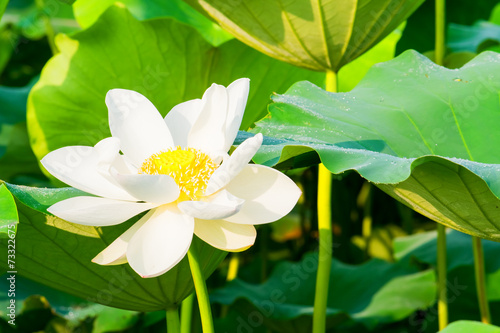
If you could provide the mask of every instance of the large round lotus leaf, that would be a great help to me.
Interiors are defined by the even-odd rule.
[[[376,44],[392,31],[422,4],[423,0],[384,0],[380,1],[360,0],[283,1],[279,0],[255,0],[251,1],[233,0],[184,0],[195,7],[202,8],[225,29],[242,41],[256,49],[275,58],[295,65],[320,71],[329,70],[337,71],[344,65],[355,59]]]
[[[209,42],[213,45],[217,46],[234,37],[221,29],[218,25],[208,19],[185,3],[181,0],[171,0],[167,1],[161,0],[151,0],[147,1],[137,0],[120,0],[136,18],[142,20],[163,17],[172,17],[183,23],[187,24],[193,27]],[[84,28],[91,26],[106,9],[115,3],[115,0],[78,0],[73,5],[75,17],[80,26]]]
[[[450,70],[439,66],[414,51],[408,51],[395,59],[373,67],[356,88],[347,93],[329,93],[307,82],[301,82],[291,87],[285,95],[275,95],[270,110],[270,116],[258,123],[255,130],[273,138],[266,141],[254,161],[270,165],[281,163],[281,167],[291,167],[313,161],[312,156],[297,158],[301,155],[315,150],[326,167],[333,173],[354,170],[389,194],[415,210],[440,223],[472,235],[500,241],[500,137],[498,129],[500,122],[500,54],[486,51],[459,70]]]
[[[106,93],[113,88],[133,89],[148,97],[164,116],[174,106],[184,101],[201,97],[206,89],[213,83],[228,85],[237,78],[250,77],[250,93],[241,128],[246,129],[256,120],[264,116],[271,92],[275,91],[282,92],[300,78],[306,78],[320,84],[324,81],[324,74],[297,68],[268,57],[235,40],[230,41],[217,48],[209,44],[192,28],[171,19],[159,19],[139,22],[124,8],[112,6],[90,28],[71,37],[59,35],[56,41],[60,52],[47,63],[38,82],[31,91],[28,103],[28,126],[34,152],[39,159],[50,151],[69,145],[93,145],[110,134],[108,124],[108,112],[104,102]]]
[[[417,272],[405,265],[389,263],[381,260],[375,259],[358,266],[348,265],[333,259],[331,269],[326,316],[327,328],[358,323],[370,328],[382,323],[396,322],[406,317],[418,309],[423,309],[433,304],[436,296],[435,277],[433,271]],[[247,318],[252,326],[258,319],[274,331],[286,333],[311,333],[318,258],[318,254],[306,255],[300,262],[295,263],[285,262],[278,265],[266,282],[260,285],[250,284],[238,279],[231,282],[223,288],[215,291],[211,295],[211,301],[223,304],[236,304],[232,307],[243,313],[243,318]]]
[[[163,310],[174,304],[178,304],[193,291],[193,284],[187,257],[165,274],[155,278],[142,278],[126,264],[114,266],[102,266],[91,262],[92,258],[130,227],[134,220],[111,227],[93,227],[74,224],[44,213],[46,208],[57,201],[82,194],[76,189],[47,189],[8,185],[10,189],[18,199],[19,221],[16,239],[16,257],[14,270],[20,275],[53,288],[82,298],[89,301],[120,308],[138,311],[148,311]],[[226,253],[216,249],[195,237],[192,245],[198,251],[203,272],[207,278],[225,257]],[[7,254],[8,244],[7,239],[0,239],[0,249]],[[8,268],[7,255],[0,257],[0,266]]]

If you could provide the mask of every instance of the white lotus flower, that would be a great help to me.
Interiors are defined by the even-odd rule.
[[[98,264],[109,265],[128,263],[141,277],[153,277],[163,274],[178,263],[186,254],[192,241],[193,233],[212,246],[227,251],[241,251],[253,245],[256,235],[254,225],[272,222],[286,215],[295,205],[301,193],[293,181],[278,171],[265,166],[248,164],[262,143],[262,135],[258,134],[246,140],[229,157],[228,152],[237,134],[242,118],[249,90],[249,79],[239,79],[227,87],[213,84],[200,99],[191,100],[175,106],[164,119],[149,100],[137,92],[115,88],[107,93],[106,102],[109,112],[109,124],[112,136],[101,141],[93,147],[71,146],[55,150],[44,157],[41,162],[50,173],[65,183],[97,196],[81,196],[59,201],[47,210],[60,218],[79,224],[95,226],[107,226],[119,224],[142,212],[150,211],[92,260]]]

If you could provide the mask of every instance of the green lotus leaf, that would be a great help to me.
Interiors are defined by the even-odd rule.
[[[331,270],[327,309],[327,328],[358,323],[362,323],[367,327],[372,328],[379,324],[398,321],[406,317],[418,309],[426,308],[434,303],[436,290],[434,273],[432,271],[416,272],[406,266],[375,259],[358,266],[347,265],[333,259]],[[255,324],[255,318],[259,318],[270,328],[278,332],[311,332],[318,254],[308,254],[298,263],[283,262],[276,267],[267,281],[260,285],[250,284],[238,279],[231,282],[223,288],[214,291],[211,295],[212,302],[224,304],[234,304],[234,308],[248,315],[249,324]],[[253,313],[258,315],[249,316]]]
[[[447,295],[449,310],[449,323],[458,320],[479,320],[481,316],[477,300],[477,294],[472,247],[472,236],[453,230],[448,228],[446,237],[447,255]],[[436,257],[437,235],[436,231],[432,231],[394,239],[394,255],[400,264],[423,267],[430,265],[436,268]],[[500,312],[500,243],[483,239],[482,243],[484,252],[487,296],[492,317],[496,318]],[[437,316],[437,309],[435,305],[434,308],[428,311],[429,316],[421,330],[430,331],[437,331],[437,324],[434,320]],[[435,330],[425,329],[425,326],[436,326]]]
[[[150,1],[130,0],[120,0],[136,18],[141,20],[162,17],[173,17],[181,22],[192,26],[209,42],[213,45],[217,46],[233,38],[230,34],[221,29],[219,26],[208,19],[185,3],[180,0],[171,0],[167,1],[159,0]],[[116,0],[78,0],[73,5],[76,20],[84,28],[91,26],[106,9],[114,4]]]
[[[14,198],[10,192],[4,184],[0,184],[0,238],[9,238],[14,239],[18,222],[19,222],[19,216],[18,218],[17,207]]]
[[[6,183],[6,185],[10,192],[13,193],[16,198],[25,205],[39,212],[46,214],[50,214],[47,210],[50,206],[58,202],[72,197],[81,196],[92,196],[92,195],[72,187],[60,188],[42,188],[25,186]]]
[[[4,13],[6,8],[9,1],[7,0],[0,0],[0,19]]]
[[[396,45],[400,38],[403,30],[402,26],[395,30],[373,47],[359,57],[342,67],[338,72],[337,78],[338,82],[338,91],[346,92],[354,88],[365,75],[372,66],[378,63],[390,60],[394,58]]]
[[[468,333],[472,332],[477,333],[500,333],[500,327],[495,326],[481,323],[482,322],[466,321],[458,321],[452,323],[444,329],[438,332],[443,333]]]
[[[232,1],[220,0],[184,0],[195,7],[203,10],[234,36],[254,48],[277,59],[299,66],[320,71],[331,70],[336,71],[368,50],[395,29],[422,4],[424,0],[344,1],[327,0],[319,1],[291,1],[285,2],[276,0],[268,1],[261,0],[247,1],[236,0]]]
[[[19,221],[16,242],[16,269],[18,274],[34,281],[92,302],[100,303],[108,306],[137,311],[152,311],[165,309],[174,304],[178,304],[194,290],[187,257],[166,273],[156,278],[142,278],[127,265],[103,266],[92,263],[91,259],[101,251],[134,223],[135,219],[116,226],[102,228],[77,225],[32,209],[18,201]],[[199,253],[203,273],[207,278],[225,257],[226,253],[216,249],[195,237],[192,244]],[[0,248],[3,253],[7,253],[7,239],[1,239]],[[7,267],[7,256],[1,256],[0,263],[1,267]],[[50,196],[47,189],[43,189],[45,195]]]
[[[500,55],[492,52],[484,52],[459,70],[451,70],[438,66],[414,51],[408,51],[395,59],[373,67],[357,87],[347,93],[329,93],[307,82],[298,83],[290,88],[286,94],[274,96],[269,116],[258,123],[255,131],[274,138],[267,140],[254,160],[259,163],[292,167],[309,162],[315,162],[314,158],[295,158],[302,154],[316,151],[324,165],[333,173],[354,170],[392,196],[416,211],[442,224],[472,235],[500,241],[500,155],[496,149],[500,142],[497,125],[500,121],[500,105],[498,96],[500,85]]]
[[[399,237],[394,240],[394,257],[399,261],[409,261],[415,259],[421,262],[436,266],[437,236],[437,232],[432,231],[403,237]],[[447,251],[449,254],[447,260],[447,269],[450,271],[459,267],[464,266],[472,267],[474,264],[472,239],[469,235],[449,229],[447,231]],[[500,243],[487,240],[483,240],[482,244],[484,253],[486,274],[491,274],[500,270]]]
[[[37,177],[42,177],[41,172],[36,159],[31,149],[26,127],[26,106],[28,94],[36,80],[23,87],[6,87],[0,86],[0,105],[2,105],[0,112],[0,180],[9,181],[24,182],[20,177],[26,177],[26,175]]]
[[[28,127],[35,155],[40,159],[51,150],[70,145],[93,145],[103,138],[110,136],[107,109],[104,102],[107,91],[114,88],[133,89],[148,97],[164,116],[175,105],[184,101],[201,97],[204,91],[214,82],[226,85],[241,77],[251,78],[249,98],[241,127],[245,130],[256,120],[265,115],[270,93],[274,91],[283,91],[299,78],[306,77],[318,83],[324,82],[324,74],[305,70],[277,61],[253,50],[236,40],[230,41],[217,48],[210,45],[192,28],[171,19],[158,19],[139,22],[123,7],[111,6],[92,27],[70,37],[59,35],[56,41],[61,52],[50,60],[45,67],[38,83],[33,87],[28,100]]]
[[[450,24],[448,27],[448,36],[447,45],[451,50],[456,52],[460,51],[481,52],[483,48],[500,44],[500,25],[485,21],[481,21],[471,26],[455,24]]]

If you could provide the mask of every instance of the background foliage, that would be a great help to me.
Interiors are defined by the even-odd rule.
[[[259,227],[257,243],[245,253],[227,255],[197,240],[194,244],[202,248],[217,332],[310,332],[316,271],[318,259],[316,202],[317,164],[320,160],[335,174],[333,179],[332,216],[334,246],[327,317],[328,332],[437,332],[434,220],[473,235],[498,241],[500,198],[498,136],[500,12],[496,0],[456,1],[447,7],[448,49],[444,68],[433,64],[434,27],[427,23],[433,15],[433,2],[418,0],[353,1],[321,1],[320,8],[309,2],[187,0],[155,1],[123,0],[120,5],[110,1],[13,0],[0,2],[0,160],[0,248],[6,253],[6,225],[17,221],[16,250],[18,315],[16,328],[7,323],[8,296],[0,293],[0,332],[165,332],[163,307],[179,302],[193,290],[186,259],[163,277],[142,280],[126,265],[107,267],[92,264],[89,260],[134,221],[115,227],[95,228],[78,226],[48,215],[46,209],[51,203],[80,193],[46,177],[38,162],[48,152],[66,145],[92,145],[109,134],[104,96],[110,88],[132,88],[149,97],[163,115],[180,102],[199,97],[212,82],[225,85],[242,76],[251,78],[250,96],[241,130],[266,134],[264,145],[254,161],[283,169],[302,187],[304,195],[290,215],[275,223]],[[448,291],[452,324],[442,332],[498,332],[496,327],[479,323],[470,236],[456,231],[448,231]],[[500,325],[500,245],[494,241],[484,241],[487,287],[494,325]],[[324,92],[325,72],[338,70],[338,95]],[[236,280],[226,281],[234,261],[240,263]],[[195,307],[192,332],[202,332]],[[0,290],[9,290],[6,273],[0,281]],[[6,255],[1,257],[0,274],[7,271]],[[241,131],[236,144],[251,134]],[[416,214],[408,206],[428,217]]]

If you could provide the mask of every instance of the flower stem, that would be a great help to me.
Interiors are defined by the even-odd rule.
[[[188,252],[188,258],[193,279],[199,306],[202,324],[203,332],[206,333],[214,333],[213,321],[206,283],[205,279],[201,271],[197,253],[196,252],[195,246],[191,246]]]
[[[474,264],[475,274],[476,286],[478,297],[479,308],[480,308],[481,321],[486,324],[491,324],[491,319],[488,302],[485,283],[485,275],[484,256],[482,244],[480,238],[476,237],[472,237],[473,244]]]
[[[438,222],[437,227],[437,264],[438,286],[438,313],[439,329],[442,330],[448,325],[448,314],[447,291],[447,271],[446,232],[446,227]],[[445,47],[445,0],[435,0],[435,48],[434,57],[435,63],[442,66],[444,61]]]
[[[191,326],[193,309],[194,293],[192,293],[182,302],[181,309],[181,328],[180,332],[183,333],[191,333]]]
[[[170,333],[179,333],[180,331],[178,307],[171,307],[166,310],[166,317],[167,331]]]
[[[438,222],[437,227],[437,264],[438,286],[438,311],[439,331],[443,330],[448,324],[448,314],[447,291],[447,266],[446,237],[446,227]]]
[[[435,63],[442,66],[444,62],[445,46],[445,0],[435,0]]]
[[[332,246],[331,209],[331,186],[332,176],[330,171],[322,164],[319,165],[318,186],[318,198],[317,202],[318,216],[319,245],[318,268],[316,280],[313,320],[313,333],[324,333],[326,329],[326,313],[331,266]],[[335,92],[337,88],[337,84],[336,73],[332,71],[327,71],[326,76],[326,91]]]

